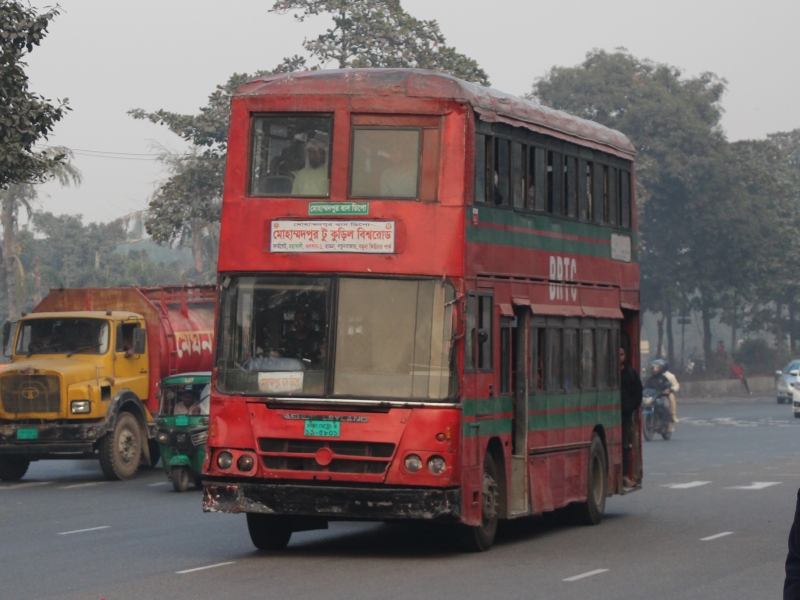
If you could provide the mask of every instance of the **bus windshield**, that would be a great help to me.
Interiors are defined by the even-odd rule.
[[[440,280],[398,280],[394,279],[266,276],[233,278],[222,294],[218,365],[218,385],[222,391],[257,395],[442,400],[449,398],[456,380],[452,358],[452,308],[454,293],[452,286]]]
[[[73,354],[71,353],[100,355],[107,353],[109,346],[109,324],[105,320],[85,318],[38,318],[21,322],[17,339],[16,354],[20,355],[43,354]]]

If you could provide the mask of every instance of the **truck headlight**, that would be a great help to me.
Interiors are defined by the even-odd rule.
[[[85,414],[91,412],[91,402],[88,400],[77,400],[70,403],[70,409],[72,414]]]

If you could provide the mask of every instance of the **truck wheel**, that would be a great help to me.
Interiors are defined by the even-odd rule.
[[[463,545],[466,550],[473,552],[481,552],[489,550],[493,543],[496,534],[498,523],[499,491],[497,469],[491,455],[487,453],[484,462],[481,497],[481,505],[482,509],[481,524],[477,526],[468,526],[463,529]]]
[[[252,542],[258,550],[269,551],[282,550],[287,546],[291,538],[292,532],[289,522],[285,517],[252,513],[246,513],[248,529]]]
[[[603,445],[598,435],[594,432],[589,451],[587,486],[587,498],[585,502],[574,505],[575,516],[578,523],[588,525],[596,525],[601,521],[604,513],[607,487],[607,464]]]
[[[17,456],[8,456],[0,459],[0,480],[7,481],[19,481],[26,473],[29,467],[30,461],[25,458]]]
[[[100,464],[104,474],[109,480],[125,480],[133,478],[137,471],[142,451],[142,434],[137,420],[131,413],[123,412],[118,415],[114,429],[102,439],[99,446]]]
[[[171,476],[173,487],[176,492],[185,492],[188,488],[190,480],[190,473],[188,467],[178,466],[171,469]]]

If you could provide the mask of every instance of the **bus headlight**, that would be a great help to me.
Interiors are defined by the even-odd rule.
[[[230,468],[233,463],[233,457],[231,453],[226,451],[219,452],[217,459],[217,464],[220,469],[226,469]]]
[[[70,403],[70,409],[72,414],[85,414],[91,412],[91,402],[88,400],[77,400]]]
[[[443,457],[437,456],[433,456],[428,460],[427,467],[429,472],[435,475],[442,474],[446,469],[446,462]]]
[[[237,462],[237,466],[240,471],[247,472],[253,469],[254,464],[254,460],[252,456],[244,454],[240,457]]]
[[[423,464],[422,459],[418,456],[413,454],[406,457],[405,462],[405,466],[408,471],[413,473],[417,472],[422,469]]]

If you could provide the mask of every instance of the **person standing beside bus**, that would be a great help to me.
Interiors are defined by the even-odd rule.
[[[627,359],[627,355],[625,347],[620,347],[619,353],[620,367],[620,378],[622,426],[623,460],[623,482],[626,487],[633,487],[636,483],[628,477],[629,461],[629,455],[632,447],[633,433],[633,416],[642,404],[642,382],[636,370],[632,367]]]

